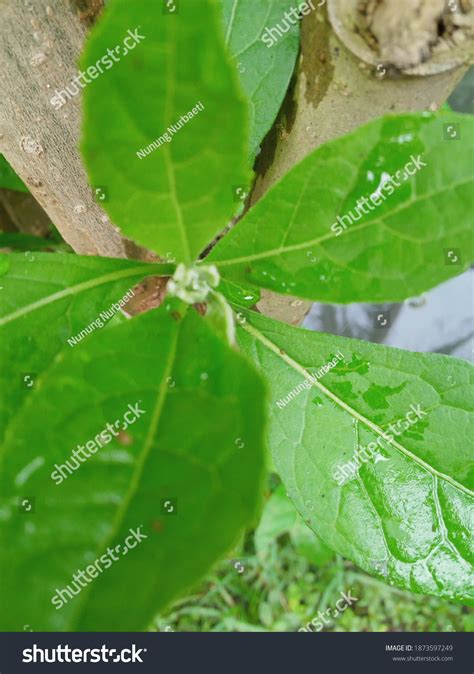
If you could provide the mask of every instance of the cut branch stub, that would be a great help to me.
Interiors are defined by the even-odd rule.
[[[389,0],[328,0],[328,12],[332,27],[339,38],[350,51],[365,63],[375,67],[384,64],[406,75],[434,75],[455,69],[470,62],[473,54],[472,32],[474,11],[470,0],[399,0],[395,3]]]

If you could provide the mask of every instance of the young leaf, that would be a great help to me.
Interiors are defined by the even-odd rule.
[[[282,535],[289,532],[295,524],[296,520],[299,515],[291,501],[286,497],[284,486],[280,485],[274,492],[265,504],[259,523],[254,535],[255,551],[262,561],[266,556],[271,544],[275,541]]]
[[[273,124],[285,96],[293,71],[299,47],[299,23],[291,16],[295,24],[285,19],[285,12],[295,7],[294,0],[289,0],[222,0],[225,40],[240,76],[242,86],[249,100],[250,112],[250,149],[252,157],[256,154],[263,139]],[[279,25],[284,30],[288,25],[287,32],[278,37],[279,31],[274,27]],[[266,30],[273,30],[274,40]]]
[[[233,305],[247,307],[245,308],[250,308],[260,300],[260,291],[257,289],[252,288],[252,289],[243,288],[230,282],[221,279],[218,289]]]
[[[113,0],[93,30],[82,61],[83,69],[104,65],[110,46],[116,44],[116,61],[84,89],[85,119],[82,148],[92,184],[106,186],[109,199],[103,204],[113,220],[127,236],[165,256],[186,262],[191,262],[225,225],[235,209],[235,189],[248,183],[246,128],[247,113],[236,70],[227,53],[215,0],[182,0],[177,13],[167,13],[162,2]]]
[[[277,469],[300,514],[325,543],[372,574],[412,592],[474,602],[473,568],[474,554],[474,499],[473,428],[474,410],[473,367],[466,362],[440,355],[412,353],[369,343],[294,328],[243,309],[238,338],[245,351],[259,364],[271,383],[271,416],[269,442]]]
[[[256,511],[264,470],[262,437],[265,393],[259,376],[243,357],[218,338],[194,309],[175,302],[92,337],[80,348],[74,349],[51,365],[10,424],[0,456],[0,529],[1,605],[9,609],[2,612],[1,629],[21,630],[26,618],[37,631],[124,631],[145,629],[157,611],[198,579],[218,557],[231,548]]]
[[[297,552],[300,555],[313,565],[322,566],[333,560],[335,556],[333,551],[327,546],[323,542],[306,524],[299,515],[294,526],[290,532],[290,537]]]
[[[0,188],[3,188],[27,193],[29,191],[22,181],[17,175],[4,156],[0,153]]]
[[[16,231],[12,232],[0,232],[0,249],[11,249],[12,252],[25,252],[39,251],[65,253],[73,253],[72,248],[64,241],[56,228],[51,224],[51,229],[46,236],[38,236]]]
[[[16,252],[21,251],[25,252],[38,250],[43,250],[57,245],[55,242],[43,237],[17,232],[0,232],[0,248],[10,248],[15,250]]]
[[[27,252],[23,254],[0,255],[0,361],[2,365],[0,376],[0,415],[3,427],[36,385],[42,372],[60,352],[67,352],[74,348],[80,348],[80,343],[88,338],[88,334],[107,325],[109,317],[101,318],[102,311],[110,314],[112,305],[116,304],[112,312],[120,309],[119,301],[139,282],[146,276],[170,272],[172,265],[146,264],[137,261]]]
[[[225,278],[244,285],[248,283],[322,302],[400,301],[419,294],[466,269],[473,258],[472,236],[473,190],[472,151],[474,140],[473,117],[451,113],[437,114],[424,113],[379,119],[342,138],[329,143],[309,155],[260,200],[214,249],[206,260],[217,265]]]

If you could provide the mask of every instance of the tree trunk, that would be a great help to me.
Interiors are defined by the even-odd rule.
[[[0,4],[0,71],[2,75],[2,94],[0,98],[0,150],[60,231],[63,237],[77,253],[119,257],[143,257],[144,253],[136,246],[121,235],[95,200],[78,148],[80,132],[80,96],[70,100],[57,112],[50,101],[55,91],[69,84],[78,71],[77,60],[82,48],[88,27],[103,3],[99,0],[75,2],[63,0],[3,0]]]

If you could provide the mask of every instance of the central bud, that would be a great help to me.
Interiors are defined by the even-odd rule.
[[[220,279],[219,272],[215,266],[199,266],[187,267],[181,262],[177,268],[174,275],[167,285],[169,294],[176,297],[189,304],[203,303],[207,301],[214,290],[219,285]]]

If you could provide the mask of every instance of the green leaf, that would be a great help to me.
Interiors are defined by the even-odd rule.
[[[333,556],[332,551],[324,545],[317,535],[312,532],[305,523],[286,494],[284,486],[280,485],[271,496],[265,505],[259,525],[254,536],[256,551],[261,560],[264,560],[272,543],[282,535],[288,533],[292,540],[297,552],[313,564],[321,565],[329,561]]]
[[[71,247],[61,238],[57,230],[53,229],[48,233],[47,238],[18,232],[0,232],[0,248],[4,248],[11,249],[15,252],[21,251],[25,252],[38,251],[58,252],[65,253],[73,252]]]
[[[212,327],[215,333],[219,335],[225,342],[232,346],[235,344],[235,328],[234,315],[230,306],[223,295],[217,292],[211,292],[206,302],[206,307],[205,316],[206,320]]]
[[[473,569],[474,553],[474,465],[473,461],[474,427],[474,368],[469,363],[441,355],[412,353],[350,339],[303,330],[242,310],[245,319],[237,333],[242,347],[262,368],[271,385],[269,445],[278,471],[300,514],[326,544],[370,573],[404,589],[472,603],[474,599]]]
[[[296,520],[299,516],[294,506],[286,495],[284,487],[280,485],[271,496],[266,503],[258,526],[254,534],[255,548],[257,554],[261,560],[265,558],[270,547],[280,536],[290,531],[295,524]]]
[[[50,247],[54,247],[56,244],[55,242],[42,237],[18,232],[0,232],[0,248],[11,248],[20,251],[28,252],[29,251],[42,250]]]
[[[0,502],[0,603],[9,609],[2,612],[1,629],[21,630],[26,620],[37,631],[132,631],[145,629],[157,611],[198,580],[214,561],[232,547],[255,513],[264,474],[263,433],[265,391],[259,377],[247,360],[220,340],[194,309],[174,303],[142,315],[92,338],[51,365],[10,424],[1,453]],[[132,529],[145,537],[125,554],[124,544]],[[62,607],[56,591],[71,586],[73,596]],[[34,499],[34,512],[19,512],[25,496]],[[72,454],[80,445],[91,453],[90,458],[75,459]],[[117,559],[107,565],[103,558],[110,549]],[[83,570],[82,583],[74,584],[73,575]],[[134,408],[134,420],[123,415]]]
[[[260,300],[260,291],[257,289],[246,289],[227,281],[221,279],[218,289],[232,304],[243,307],[250,308]]]
[[[107,188],[108,200],[103,204],[113,220],[127,236],[169,258],[190,263],[227,223],[235,209],[235,187],[248,184],[246,121],[247,113],[236,70],[227,53],[215,0],[182,0],[178,14],[164,14],[162,2],[115,0],[106,9],[102,18],[93,30],[82,61],[83,70],[99,63],[104,72],[84,89],[84,122],[82,147],[91,183]],[[104,71],[102,58],[113,44],[117,45],[118,61]],[[144,37],[125,55],[123,41],[136,31]],[[187,123],[180,118],[195,109]],[[176,131],[163,136],[172,125]]]
[[[318,566],[322,566],[334,559],[334,552],[327,546],[323,542],[305,523],[302,518],[298,516],[294,526],[290,532],[290,536],[297,553],[303,557],[312,564]]]
[[[0,376],[0,416],[2,420],[1,437],[4,426],[30,393],[42,371],[60,354],[80,347],[80,343],[88,339],[88,334],[108,324],[108,318],[101,320],[101,312],[110,312],[112,304],[116,304],[144,277],[169,272],[172,265],[146,264],[137,261],[27,252],[23,254],[0,254],[0,361],[2,365]],[[67,342],[79,335],[78,344]]]
[[[262,198],[214,249],[206,260],[217,265],[225,278],[244,285],[251,284],[313,300],[342,303],[368,301],[400,301],[419,294],[466,269],[473,258],[472,232],[473,192],[472,149],[474,142],[473,117],[451,113],[423,113],[385,118],[372,122],[347,136],[326,144],[307,157]],[[427,165],[420,167],[414,176],[403,182],[404,167],[412,158]],[[367,214],[355,210],[358,200],[376,193],[375,202],[364,206]],[[391,174],[401,185],[388,184],[380,191],[381,182]],[[348,227],[342,232],[338,215]],[[349,213],[359,220],[350,222]]]
[[[1,188],[24,192],[28,193],[29,191],[22,181],[17,175],[4,156],[0,153],[0,188]]]
[[[272,126],[285,96],[294,68],[299,48],[299,24],[291,25],[291,21],[285,24],[285,12],[296,6],[293,0],[222,0],[225,39],[239,74],[242,86],[249,100],[250,114],[250,148],[252,157],[256,154],[263,139]],[[289,28],[273,45],[265,29],[273,29],[273,35],[278,35],[274,28],[279,25],[284,31],[288,23]]]

